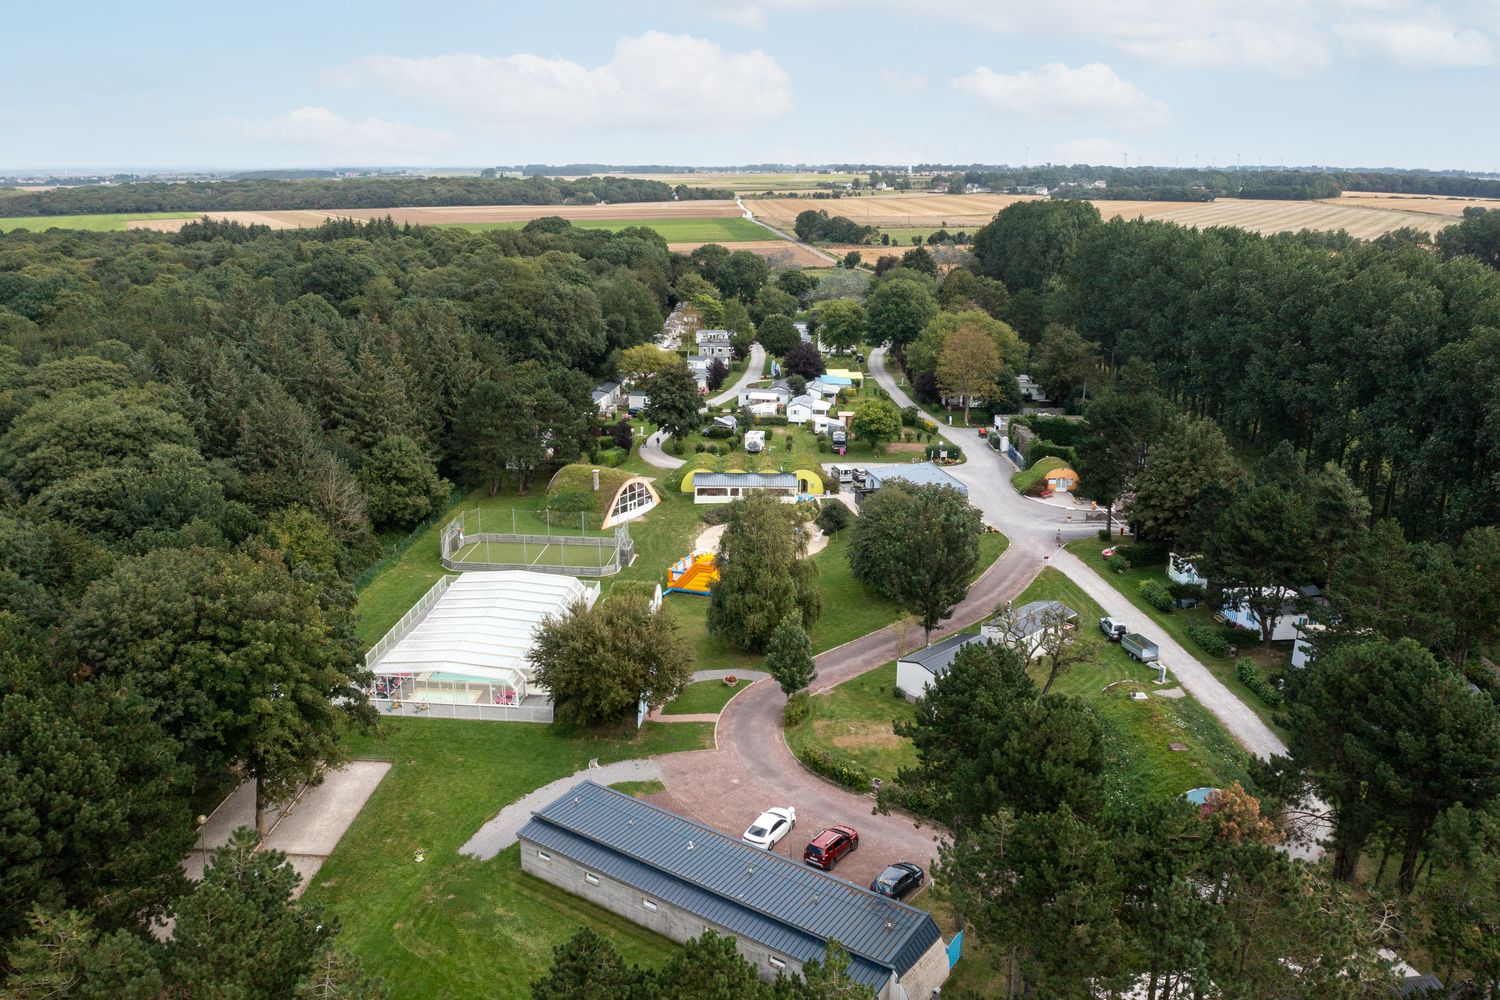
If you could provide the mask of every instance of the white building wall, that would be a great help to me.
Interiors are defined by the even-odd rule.
[[[914,699],[921,696],[934,682],[934,676],[925,668],[918,664],[908,661],[897,661],[897,687],[909,698]]]

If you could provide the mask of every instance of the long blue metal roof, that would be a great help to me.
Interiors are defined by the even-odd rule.
[[[782,856],[752,847],[709,827],[592,782],[583,782],[535,814],[519,832],[519,837],[551,849],[640,890],[701,916],[704,920],[802,961],[822,956],[826,940],[837,939],[851,954],[850,974],[879,990],[892,971],[901,976],[942,936],[928,913]]]

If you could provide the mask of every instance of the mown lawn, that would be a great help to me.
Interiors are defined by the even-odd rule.
[[[1044,479],[1047,473],[1056,468],[1065,467],[1068,463],[1064,459],[1053,456],[1044,456],[1037,459],[1029,468],[1012,474],[1012,483],[1016,490],[1024,495],[1033,486]]]
[[[385,981],[393,997],[529,998],[529,983],[550,963],[551,949],[585,924],[612,940],[628,961],[658,963],[675,951],[673,942],[520,872],[516,846],[485,863],[459,854],[457,849],[500,808],[533,789],[584,768],[593,756],[603,762],[706,747],[713,727],[704,723],[648,724],[639,733],[571,734],[543,725],[424,719],[385,719],[380,734],[350,739],[350,750],[358,758],[390,760],[393,766],[309,888],[305,899],[325,907],[343,925],[339,940]]]
[[[1129,787],[1138,794],[1153,797],[1176,796],[1194,787],[1226,785],[1233,780],[1245,781],[1245,754],[1233,737],[1191,696],[1172,699],[1157,696],[1161,688],[1151,682],[1158,671],[1135,661],[1116,644],[1102,642],[1095,660],[1077,665],[1058,679],[1052,690],[1090,700],[1121,737],[1126,761],[1124,776]],[[1089,629],[1105,612],[1061,572],[1048,567],[1016,600],[1017,606],[1035,600],[1058,599],[1079,613],[1080,629]],[[1131,701],[1129,692],[1143,689],[1151,695],[1146,702]],[[1169,743],[1186,744],[1187,751],[1171,751]],[[1040,684],[1046,680],[1039,668],[1034,675]],[[1118,681],[1132,682],[1108,687]]]
[[[87,231],[125,231],[127,221],[145,219],[176,219],[201,217],[202,213],[192,212],[156,212],[152,213],[110,213],[71,215],[0,217],[0,233],[19,229],[41,232],[54,228]]]
[[[1101,643],[1093,661],[1078,664],[1058,679],[1052,690],[1090,701],[1117,737],[1125,763],[1123,775],[1128,788],[1141,797],[1175,796],[1198,786],[1221,786],[1244,778],[1244,753],[1208,711],[1189,697],[1173,699],[1159,697],[1155,670],[1134,661],[1116,645]],[[785,732],[788,745],[796,752],[810,746],[856,760],[874,776],[890,779],[900,767],[916,762],[909,741],[895,737],[891,723],[898,718],[911,718],[912,706],[894,696],[895,664],[891,662],[814,697],[809,721]],[[1104,612],[1063,574],[1048,567],[1014,602],[1058,599],[1078,612],[1084,629]],[[1151,693],[1147,702],[1132,701],[1128,694],[1141,689]],[[1032,673],[1039,686],[1045,682],[1045,673],[1037,666]],[[1172,742],[1187,746],[1185,751],[1170,750]]]
[[[896,666],[893,661],[849,680],[811,699],[812,710],[806,721],[784,731],[788,746],[797,754],[812,746],[857,761],[869,775],[890,781],[901,768],[914,766],[918,760],[910,740],[895,736],[892,723],[897,719],[910,720],[914,707],[902,697],[895,696]]]
[[[1140,595],[1140,583],[1152,579],[1169,584],[1163,566],[1136,567],[1122,573],[1115,573],[1100,553],[1109,544],[1090,538],[1069,543],[1068,549],[1095,569],[1101,577],[1130,601],[1137,611],[1169,634],[1193,655],[1275,732],[1285,740],[1285,731],[1274,721],[1273,710],[1236,677],[1235,663],[1239,656],[1250,656],[1267,676],[1274,678],[1290,665],[1290,643],[1275,643],[1268,649],[1253,643],[1238,647],[1236,657],[1214,657],[1197,645],[1188,634],[1187,627],[1193,621],[1215,629],[1219,628],[1206,604],[1192,609],[1175,609],[1169,614],[1164,614],[1149,606]]]
[[[611,220],[580,219],[570,220],[575,229],[592,229],[616,232],[633,227],[653,229],[669,243],[727,243],[775,240],[777,236],[755,223],[739,217],[703,217],[698,218],[623,219]],[[519,230],[528,225],[528,220],[509,220],[505,221],[437,224],[443,228],[458,228],[472,231]]]
[[[684,715],[718,713],[738,691],[749,685],[747,680],[739,679],[731,686],[724,681],[715,679],[696,682],[688,685],[678,697],[662,709],[663,714]]]

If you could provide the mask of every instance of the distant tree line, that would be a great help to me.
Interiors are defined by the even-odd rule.
[[[248,179],[175,183],[134,183],[63,188],[10,195],[4,202],[6,213],[19,216],[182,211],[249,211],[479,205],[557,205],[732,198],[732,191],[669,185],[659,181],[617,177],[585,177],[567,181],[537,176],[523,178],[465,177],[368,177],[341,179],[311,178],[303,180]]]
[[[861,244],[873,241],[879,233],[878,227],[859,224],[844,216],[830,216],[826,210],[809,210],[799,213],[794,222],[794,231],[798,239],[807,242],[819,242],[849,244]]]

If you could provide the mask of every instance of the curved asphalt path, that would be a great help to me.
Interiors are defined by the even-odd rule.
[[[815,833],[836,822],[851,823],[861,832],[861,850],[843,860],[837,874],[865,884],[888,862],[907,859],[929,866],[936,856],[941,828],[923,827],[904,815],[876,816],[870,796],[851,793],[804,770],[784,743],[781,721],[785,698],[773,681],[761,680],[733,699],[718,718],[715,749],[666,756],[657,760],[671,806],[723,831],[736,834],[763,809],[778,804],[797,808],[798,826],[778,849],[796,857]],[[949,620],[933,633],[936,639],[989,616],[1003,603],[1015,599],[1047,564],[1056,565],[1109,613],[1137,622],[1142,616],[1120,593],[1057,543],[1092,534],[1098,527],[1075,518],[1074,512],[1020,496],[1009,484],[1014,467],[971,429],[943,427],[943,435],[964,448],[968,462],[948,470],[969,488],[971,501],[981,510],[987,523],[1002,530],[1010,540],[1006,552],[979,578]],[[1178,643],[1147,624],[1141,630],[1160,645],[1164,662],[1180,685],[1207,707],[1246,748],[1260,756],[1286,752],[1283,743],[1257,716]],[[813,692],[823,691],[898,657],[897,633],[886,627],[819,655]],[[869,358],[870,373],[900,406],[913,405],[884,368],[884,349],[876,349]],[[1315,856],[1316,852],[1296,851],[1301,856]]]
[[[718,405],[736,398],[741,390],[753,382],[763,379],[767,360],[764,348],[758,343],[752,343],[747,365],[740,377],[733,385],[707,400],[709,405]]]

